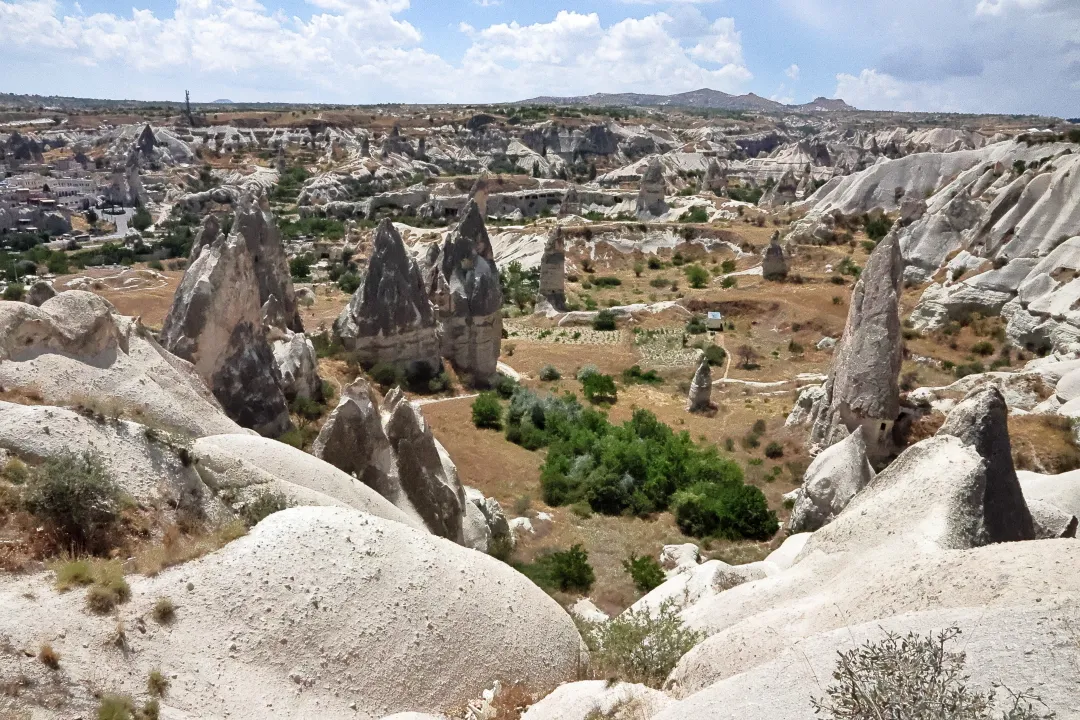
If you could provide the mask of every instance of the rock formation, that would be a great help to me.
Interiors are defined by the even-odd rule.
[[[567,190],[560,206],[558,215],[560,218],[573,215],[581,215],[582,211],[582,204],[576,183],[571,184]]]
[[[777,280],[785,278],[788,272],[788,265],[783,248],[780,244],[780,231],[775,231],[770,239],[769,245],[763,253],[762,269],[763,277],[768,280]]]
[[[665,201],[666,189],[666,184],[663,173],[663,169],[658,159],[654,158],[650,161],[641,177],[639,191],[636,203],[636,208],[638,216],[660,216],[667,212],[668,207]]]
[[[703,189],[710,191],[719,196],[726,196],[727,192],[727,179],[726,172],[721,166],[719,162],[714,158],[709,162],[704,179]]]
[[[1001,392],[996,386],[987,385],[973,391],[949,413],[944,424],[937,432],[937,436],[954,436],[973,448],[986,462],[986,488],[984,502],[986,532],[998,542],[1034,539],[1035,531],[1013,463],[1008,426],[1008,407]]]
[[[235,213],[231,233],[240,235],[246,245],[258,285],[260,307],[272,296],[276,297],[281,306],[286,329],[298,333],[303,332],[303,324],[298,309],[287,258],[278,228],[269,207],[266,196],[247,193],[241,196],[235,207]]]
[[[811,441],[823,448],[835,444],[859,427],[863,427],[863,438],[871,464],[876,465],[887,460],[894,450],[893,426],[899,415],[899,374],[902,361],[902,342],[899,308],[903,263],[896,235],[891,233],[874,249],[853,291],[844,332],[835,350],[832,368],[819,406],[815,407]]]
[[[765,192],[758,204],[762,207],[773,208],[797,201],[798,182],[793,172],[788,169],[776,184]]]
[[[437,372],[441,366],[439,333],[435,311],[429,299],[417,264],[407,251],[400,236],[389,219],[383,219],[376,232],[367,274],[334,324],[334,332],[346,348],[355,353],[361,364],[370,365],[385,362],[411,367],[425,366],[429,372]]]
[[[42,280],[38,280],[33,283],[27,291],[25,300],[29,305],[40,306],[48,300],[58,295],[50,282]]]
[[[821,452],[813,461],[805,472],[802,486],[798,491],[788,527],[791,533],[812,532],[827,524],[845,508],[852,498],[872,481],[875,474],[867,459],[862,427],[859,427],[845,439]]]
[[[495,375],[502,340],[502,292],[497,268],[494,262],[491,244],[477,204],[471,201],[465,208],[461,222],[447,237],[443,244],[439,270],[442,284],[446,288],[445,300],[439,309],[442,329],[442,353],[459,372],[469,374],[477,384],[485,384]]]
[[[161,332],[162,345],[175,355],[192,363],[229,415],[240,424],[267,435],[281,434],[291,426],[280,373],[263,327],[260,287],[249,245],[241,233],[235,231],[226,236],[216,233],[210,238],[216,224],[207,220],[202,228],[199,254],[188,268],[179,286]],[[243,229],[238,217],[233,229]]]
[[[703,353],[690,386],[686,408],[689,413],[707,412],[711,407],[711,396],[712,384],[711,367],[707,358]]]
[[[549,311],[562,312],[566,310],[565,281],[565,242],[561,228],[557,226],[549,233],[540,263],[540,271],[539,286],[535,312],[545,312]]]

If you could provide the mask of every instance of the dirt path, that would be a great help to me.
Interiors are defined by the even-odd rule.
[[[731,361],[731,355],[726,346],[723,333],[719,333],[719,345],[725,352],[726,363],[723,378],[724,380],[728,379]]]
[[[428,399],[428,398],[421,399],[414,401],[414,405],[419,406],[423,406],[459,400],[478,398],[479,393],[472,394],[449,397]]]

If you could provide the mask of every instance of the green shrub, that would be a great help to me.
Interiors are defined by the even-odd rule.
[[[164,266],[160,260],[155,260],[148,261],[148,268],[156,271],[161,272],[165,270]]]
[[[975,361],[974,362],[956,365],[953,372],[958,380],[969,375],[980,374],[985,373],[985,367],[981,362]]]
[[[721,271],[726,274],[732,273],[736,271],[736,261],[731,259],[725,260],[721,263]]]
[[[651,287],[658,288],[669,286],[670,282],[667,278],[660,276],[651,279],[649,283]]]
[[[686,275],[691,287],[695,289],[705,288],[709,281],[709,274],[707,270],[699,265],[694,264],[685,267],[684,271]]]
[[[774,459],[782,458],[784,454],[783,446],[779,442],[773,441],[765,446],[764,453],[767,458]]]
[[[395,386],[401,386],[404,382],[404,373],[402,369],[391,363],[379,363],[371,367],[368,372],[369,376],[379,385],[384,388],[389,388]]]
[[[884,238],[888,233],[892,227],[894,221],[883,215],[869,221],[865,225],[865,231],[870,240],[877,242]]]
[[[289,505],[287,498],[282,494],[269,491],[262,491],[253,499],[245,504],[241,512],[241,517],[247,527],[253,527],[270,515],[287,509]]]
[[[704,634],[685,628],[674,600],[667,600],[656,610],[651,612],[648,608],[627,611],[605,623],[588,627],[583,635],[590,652],[590,660],[597,676],[616,677],[626,682],[641,683],[658,689],[681,658],[704,638]]]
[[[152,612],[152,616],[157,623],[165,625],[171,623],[175,617],[175,612],[176,608],[174,602],[168,597],[161,597],[156,601]]]
[[[888,631],[881,640],[867,642],[855,649],[840,651],[833,677],[822,698],[811,698],[814,714],[828,720],[879,720],[883,718],[902,718],[906,720],[1048,720],[1054,716],[1040,699],[1028,692],[1014,693],[1006,689],[1007,699],[1002,701],[995,697],[995,691],[979,691],[971,687],[968,676],[964,672],[966,653],[948,651],[946,646],[960,636],[961,631],[955,626],[925,637],[911,631],[905,638]]]
[[[502,407],[496,394],[492,392],[483,392],[475,399],[472,405],[472,417],[474,425],[478,428],[500,429],[502,425]]]
[[[708,329],[704,319],[696,314],[687,323],[685,327],[685,331],[690,334],[704,334]]]
[[[493,389],[502,399],[508,399],[513,395],[519,384],[516,380],[502,373],[498,373],[493,384]]]
[[[112,694],[106,694],[101,699],[97,711],[97,720],[134,720],[135,709],[131,697]]]
[[[595,404],[596,403],[607,402],[612,403],[617,401],[617,392],[614,380],[611,376],[600,373],[588,375],[582,383],[583,394],[588,401]]]
[[[24,299],[26,292],[24,285],[20,283],[9,283],[5,289],[3,295],[3,300],[10,301],[21,301]]]
[[[611,276],[598,276],[593,279],[592,282],[597,288],[605,288],[621,286],[622,282],[619,278]]]
[[[973,353],[984,356],[988,356],[993,354],[995,349],[993,344],[988,341],[981,341],[974,344],[971,349]]]
[[[314,399],[304,396],[297,396],[289,405],[290,412],[305,421],[314,421],[319,419],[326,410],[325,406]]]
[[[700,224],[707,223],[709,218],[707,209],[704,206],[696,205],[685,212],[680,216],[679,221],[685,223],[695,223]]]
[[[592,326],[594,330],[601,331],[611,331],[616,329],[616,319],[614,314],[609,310],[600,310],[593,320]]]
[[[358,289],[361,283],[361,277],[356,273],[348,270],[337,279],[337,283],[341,291],[351,295]]]
[[[27,482],[30,477],[30,472],[25,463],[17,457],[12,457],[7,462],[0,473],[9,483],[16,485],[21,485]]]
[[[654,370],[643,371],[638,364],[624,370],[622,376],[624,384],[663,384],[663,378]]]
[[[767,540],[780,528],[775,512],[771,511],[761,490],[753,486],[733,483],[723,484],[700,482],[674,494],[671,503],[678,527],[685,533],[695,537],[718,537],[724,539],[742,539]]]
[[[85,601],[88,609],[97,614],[106,614],[120,604],[128,601],[131,595],[130,588],[123,574],[123,569],[118,562],[113,561],[105,563],[98,563],[94,569],[94,583],[89,587]]]
[[[646,594],[664,582],[665,574],[659,563],[652,556],[639,556],[632,554],[622,563],[624,569],[631,577],[637,589]]]
[[[145,207],[139,206],[129,221],[130,226],[140,232],[147,230],[153,222],[152,217]]]
[[[108,536],[119,520],[120,491],[107,472],[100,456],[89,453],[78,456],[68,452],[46,462],[31,473],[24,499],[27,510],[51,525],[66,544],[77,550],[92,552],[100,550],[107,544]]]
[[[539,371],[539,380],[546,382],[552,382],[560,379],[561,375],[557,368],[551,365],[546,365]]]
[[[147,681],[147,689],[150,694],[155,697],[164,697],[170,684],[168,679],[158,669],[154,669],[149,673]]]
[[[766,431],[767,427],[766,420],[759,418],[753,423],[752,428],[752,432],[760,435]]]
[[[704,352],[706,359],[711,366],[724,366],[727,357],[725,349],[717,345],[710,345],[705,347]]]
[[[655,270],[663,268],[663,263],[661,259],[654,255],[650,255],[647,260],[647,264],[649,269]]]
[[[737,278],[734,276],[726,276],[721,282],[721,287],[724,289],[729,289],[737,287]]]
[[[540,587],[550,590],[559,590],[565,592],[573,592],[588,593],[595,581],[595,573],[588,561],[588,554],[579,543],[564,551],[556,551],[543,555],[530,565],[519,565],[518,569]]]

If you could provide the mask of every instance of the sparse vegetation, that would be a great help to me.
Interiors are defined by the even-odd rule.
[[[288,508],[289,504],[287,499],[283,494],[267,490],[262,490],[254,498],[244,504],[241,510],[241,518],[247,527],[253,527],[270,515]]]
[[[154,697],[164,697],[170,684],[168,680],[160,670],[154,669],[149,673],[147,681],[147,691]]]
[[[855,649],[840,652],[832,682],[823,696],[812,700],[815,713],[828,720],[880,720],[885,717],[909,720],[1044,720],[1052,717],[1039,698],[1027,692],[1013,693],[1006,690],[1009,701],[999,704],[994,691],[980,691],[972,687],[963,673],[966,657],[964,652],[947,651],[946,646],[961,635],[959,628],[953,626],[934,635],[923,636],[913,632],[904,637],[889,632],[880,640],[866,643]]]
[[[542,555],[531,564],[519,564],[515,567],[542,588],[567,592],[588,593],[595,581],[595,573],[588,561],[588,554],[579,543],[564,551],[555,551]]]
[[[472,402],[472,419],[475,426],[481,429],[502,429],[502,407],[496,394],[492,392],[483,392]]]
[[[700,289],[706,287],[709,281],[709,272],[700,265],[694,264],[685,267],[684,272],[691,287],[695,289]]]
[[[616,329],[616,319],[614,314],[609,310],[600,310],[594,318],[592,325],[594,330],[601,331],[612,331]]]
[[[98,552],[107,544],[109,533],[119,521],[120,491],[107,472],[101,458],[89,453],[79,456],[69,453],[48,460],[30,474],[23,503],[28,511],[45,522],[58,537],[58,544],[84,552]]]
[[[652,556],[639,556],[631,554],[623,563],[623,568],[632,579],[637,589],[643,593],[647,593],[664,582],[665,574],[659,563]]]
[[[680,659],[704,638],[703,634],[685,627],[679,615],[678,608],[672,600],[667,600],[651,613],[649,609],[630,610],[601,625],[587,626],[582,634],[591,652],[592,671],[595,677],[618,678],[627,682],[640,683],[659,688]]]
[[[40,662],[50,669],[55,670],[59,669],[60,665],[60,655],[50,644],[46,643],[41,645],[37,656]]]
[[[544,382],[552,382],[560,379],[561,375],[557,368],[551,365],[545,365],[539,372],[539,379]]]
[[[624,370],[622,374],[622,379],[625,384],[663,384],[663,378],[654,370],[643,371],[638,364]]]
[[[100,561],[93,564],[92,569],[93,584],[88,588],[86,596],[86,605],[88,609],[97,614],[104,614],[109,612],[118,605],[128,601],[131,595],[130,587],[124,577],[123,569],[119,561]]]
[[[166,625],[172,622],[175,617],[176,608],[174,602],[168,597],[160,597],[155,603],[152,613],[154,620],[160,624]]]

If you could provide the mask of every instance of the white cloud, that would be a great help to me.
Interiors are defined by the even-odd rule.
[[[473,0],[474,4],[484,8],[498,6],[502,4],[502,0]]]
[[[317,100],[343,102],[385,102],[502,101],[542,94],[578,94],[605,91],[676,92],[708,86],[723,90],[739,90],[752,76],[743,61],[740,35],[730,17],[685,28],[664,12],[604,25],[597,13],[559,12],[552,21],[524,26],[514,22],[476,28],[462,21],[457,27],[471,42],[458,65],[424,48],[422,33],[400,15],[410,7],[409,0],[306,0],[312,12],[303,18],[272,9],[255,0],[178,0],[171,15],[136,9],[129,14],[65,14],[58,0],[0,0],[0,60],[26,87],[20,91],[113,95],[148,98],[176,96],[187,86],[199,97],[223,94],[241,100]],[[71,76],[70,67],[83,66],[82,76]]]
[[[1035,9],[1043,5],[1044,0],[979,0],[976,9],[976,15],[988,15],[997,16],[1007,12],[1010,8],[1014,7],[1021,10],[1030,10]]]
[[[792,64],[786,69],[784,74],[793,82],[798,82],[800,75],[800,67],[796,64]]]

